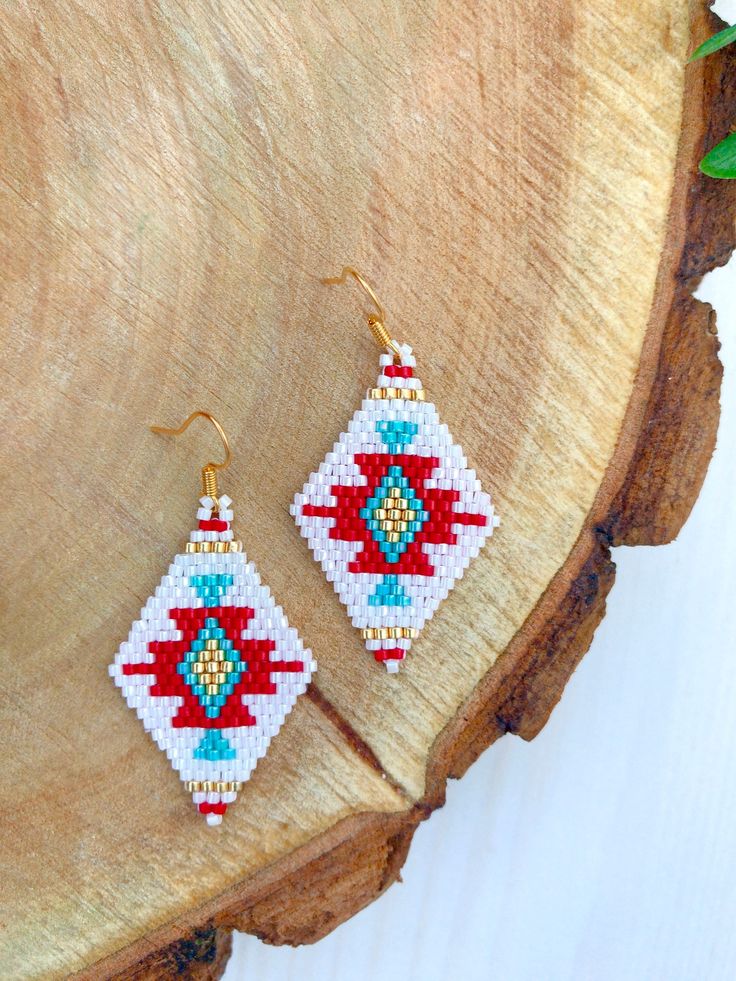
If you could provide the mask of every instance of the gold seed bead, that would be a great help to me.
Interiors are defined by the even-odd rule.
[[[217,792],[221,793],[236,792],[241,790],[243,785],[241,781],[187,781],[185,784],[186,789],[191,793],[202,792]]]
[[[425,401],[425,394],[423,389],[401,389],[393,387],[387,387],[385,388],[373,388],[368,391],[368,397],[372,399],[401,399],[409,401]]]
[[[225,552],[238,553],[243,551],[242,542],[238,541],[232,541],[228,542],[187,542],[184,549],[188,553],[213,552]]]
[[[406,627],[379,627],[375,628],[365,628],[361,630],[361,637],[366,640],[407,638],[411,639],[416,637],[418,632],[416,628]]]

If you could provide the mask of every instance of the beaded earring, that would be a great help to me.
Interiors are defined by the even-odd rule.
[[[209,419],[222,439],[226,455],[222,463],[208,462],[202,469],[203,496],[197,514],[197,526],[147,602],[109,669],[112,678],[155,742],[165,752],[209,825],[217,825],[275,736],[299,695],[304,692],[317,665],[248,559],[232,531],[231,498],[218,494],[217,471],[229,465],[232,453],[220,422],[207,412],[196,411],[177,430],[151,426],[153,432],[177,436],[197,418]]]
[[[291,511],[301,532],[375,659],[394,674],[423,627],[499,523],[488,494],[482,491],[480,483],[431,402],[426,401],[411,348],[393,340],[384,325],[384,312],[371,287],[355,269],[345,266],[340,277],[322,280],[327,284],[341,284],[351,274],[375,304],[377,313],[368,317],[368,325],[382,350],[378,380],[324,461],[296,496]]]

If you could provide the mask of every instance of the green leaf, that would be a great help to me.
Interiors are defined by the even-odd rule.
[[[713,148],[709,152],[701,161],[699,167],[704,174],[712,177],[728,179],[736,179],[736,133],[732,133]]]
[[[689,59],[689,63],[693,61],[711,54],[736,41],[736,25],[727,28],[712,36],[694,50]]]

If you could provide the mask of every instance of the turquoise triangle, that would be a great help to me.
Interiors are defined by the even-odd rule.
[[[227,591],[233,583],[233,576],[228,574],[220,574],[216,575],[202,575],[190,577],[189,582],[191,586],[195,589],[198,595],[204,602],[204,607],[215,607],[220,605],[220,599]]]
[[[368,597],[368,604],[372,606],[391,606],[404,607],[412,604],[411,598],[407,596],[402,586],[398,584],[398,575],[384,575],[382,581],[375,588],[374,593]]]
[[[230,760],[236,758],[236,752],[230,745],[227,739],[217,730],[208,730],[193,754],[195,759],[203,759],[212,761],[221,760]]]

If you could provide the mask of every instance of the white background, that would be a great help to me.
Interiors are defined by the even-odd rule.
[[[449,783],[446,806],[417,830],[403,873],[404,881],[312,948],[270,948],[251,936],[237,936],[225,981],[672,981],[736,981],[736,647],[731,616],[736,605],[736,382],[736,260],[708,276],[697,294],[716,306],[725,374],[718,445],[699,500],[679,539],[670,546],[614,550],[618,572],[603,624],[544,731],[530,744],[508,735],[488,750],[461,781]],[[715,5],[721,16],[736,21],[736,0]]]

